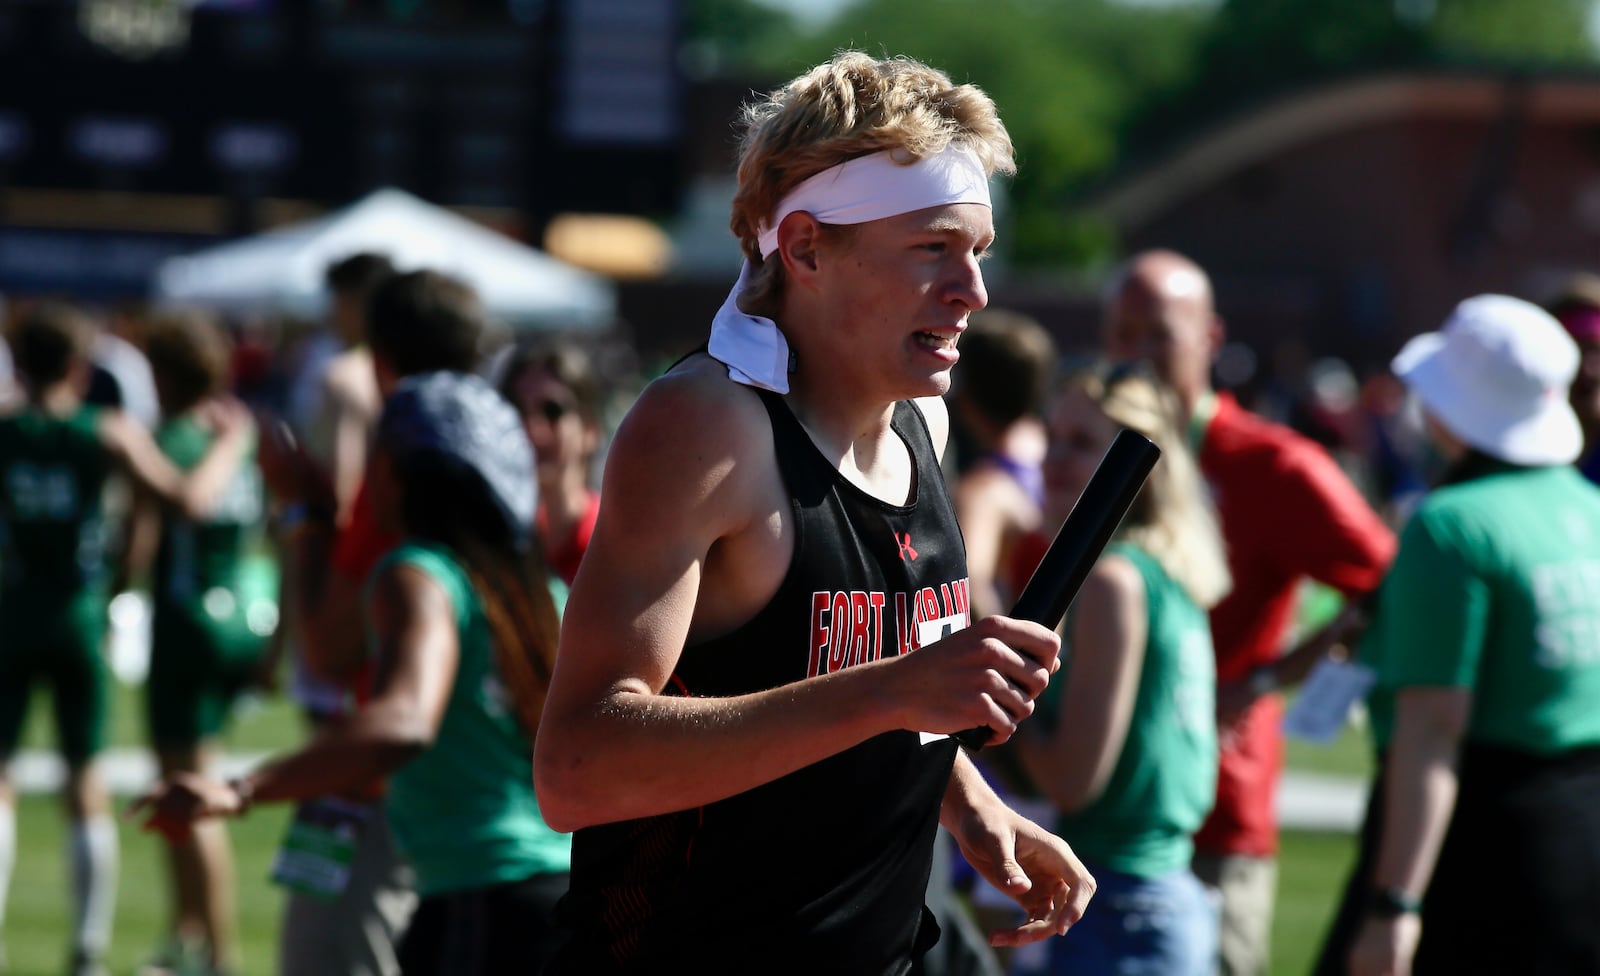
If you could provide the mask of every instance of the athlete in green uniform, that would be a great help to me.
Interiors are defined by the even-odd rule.
[[[97,972],[109,937],[114,902],[117,847],[106,794],[92,762],[102,743],[108,690],[102,651],[109,587],[104,552],[107,529],[100,496],[109,476],[125,472],[137,486],[194,515],[208,511],[237,463],[249,415],[236,404],[214,408],[221,436],[186,475],[167,461],[143,427],[115,411],[85,407],[81,401],[89,370],[85,353],[90,327],[80,314],[61,304],[42,304],[23,314],[11,338],[27,399],[19,410],[0,419],[0,535],[5,544],[0,560],[0,644],[0,910],[15,858],[14,795],[4,766],[16,748],[33,686],[46,685],[53,696],[58,743],[67,765],[66,799],[72,825],[70,836],[74,899],[73,967],[80,973]]]
[[[148,828],[182,832],[193,819],[240,814],[254,801],[279,801],[346,791],[389,776],[384,808],[400,848],[415,868],[421,903],[400,948],[404,976],[480,976],[539,972],[559,942],[551,911],[566,887],[570,840],[545,825],[531,780],[532,743],[556,646],[556,612],[547,570],[532,538],[536,495],[532,452],[515,411],[481,379],[465,373],[435,372],[405,379],[385,404],[369,481],[373,513],[380,525],[402,533],[405,541],[380,562],[369,580],[366,604],[377,667],[374,693],[344,721],[321,730],[310,745],[229,784],[188,774],[176,773],[134,806],[149,811]],[[343,870],[335,844],[315,844],[308,827],[305,845],[319,847],[326,870]]]
[[[137,498],[134,517],[140,536],[158,540],[150,586],[153,607],[151,663],[145,690],[148,732],[162,773],[204,771],[216,757],[215,741],[238,694],[258,678],[273,619],[263,619],[246,582],[248,564],[261,547],[263,528],[263,487],[251,437],[245,457],[205,517],[187,516],[144,492]],[[180,469],[189,470],[201,460],[218,435],[208,405],[227,385],[230,349],[226,337],[211,319],[196,312],[160,314],[148,324],[145,344],[164,418],[155,438],[165,456]],[[170,946],[162,955],[197,956],[201,967],[223,972],[237,967],[238,951],[234,920],[232,855],[224,826],[208,823],[183,843],[167,846],[175,902]],[[129,560],[142,560],[141,547],[130,547]],[[157,961],[172,968],[178,959]]]

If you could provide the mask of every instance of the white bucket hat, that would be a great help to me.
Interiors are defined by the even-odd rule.
[[[1502,461],[1522,465],[1571,464],[1581,452],[1583,434],[1568,400],[1568,388],[1578,369],[1579,353],[1573,340],[1553,317],[1535,305],[1513,297],[1489,294],[1461,301],[1439,331],[1412,338],[1392,362],[1392,368],[1444,427],[1470,446]]]

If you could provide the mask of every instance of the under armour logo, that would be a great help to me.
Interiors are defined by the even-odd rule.
[[[918,555],[917,550],[913,547],[909,533],[902,535],[895,533],[894,535],[902,560],[916,560]]]

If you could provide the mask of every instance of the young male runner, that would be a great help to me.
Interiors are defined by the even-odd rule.
[[[987,95],[913,61],[843,53],[748,109],[732,225],[748,259],[746,269],[713,325],[708,355],[694,355],[649,387],[620,427],[608,458],[599,522],[570,596],[557,666],[535,749],[536,787],[547,823],[575,831],[572,892],[564,908],[575,935],[559,972],[631,971],[908,973],[939,934],[923,905],[936,823],[948,827],[978,870],[1027,908],[1029,921],[994,940],[1017,945],[1063,931],[1082,914],[1094,884],[1065,843],[1002,805],[947,734],[980,725],[1007,739],[1057,667],[1058,638],[1046,627],[998,616],[971,623],[965,552],[937,462],[948,429],[942,395],[968,315],[987,303],[979,262],[994,238],[987,180],[1013,168],[1011,143]]]

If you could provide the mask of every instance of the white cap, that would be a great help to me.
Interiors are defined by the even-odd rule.
[[[1444,427],[1466,444],[1500,460],[1519,465],[1569,464],[1579,456],[1584,438],[1568,399],[1568,389],[1578,369],[1579,353],[1574,342],[1554,318],[1535,305],[1513,297],[1489,294],[1461,301],[1438,332],[1422,334],[1409,341],[1392,363],[1392,368]]]

